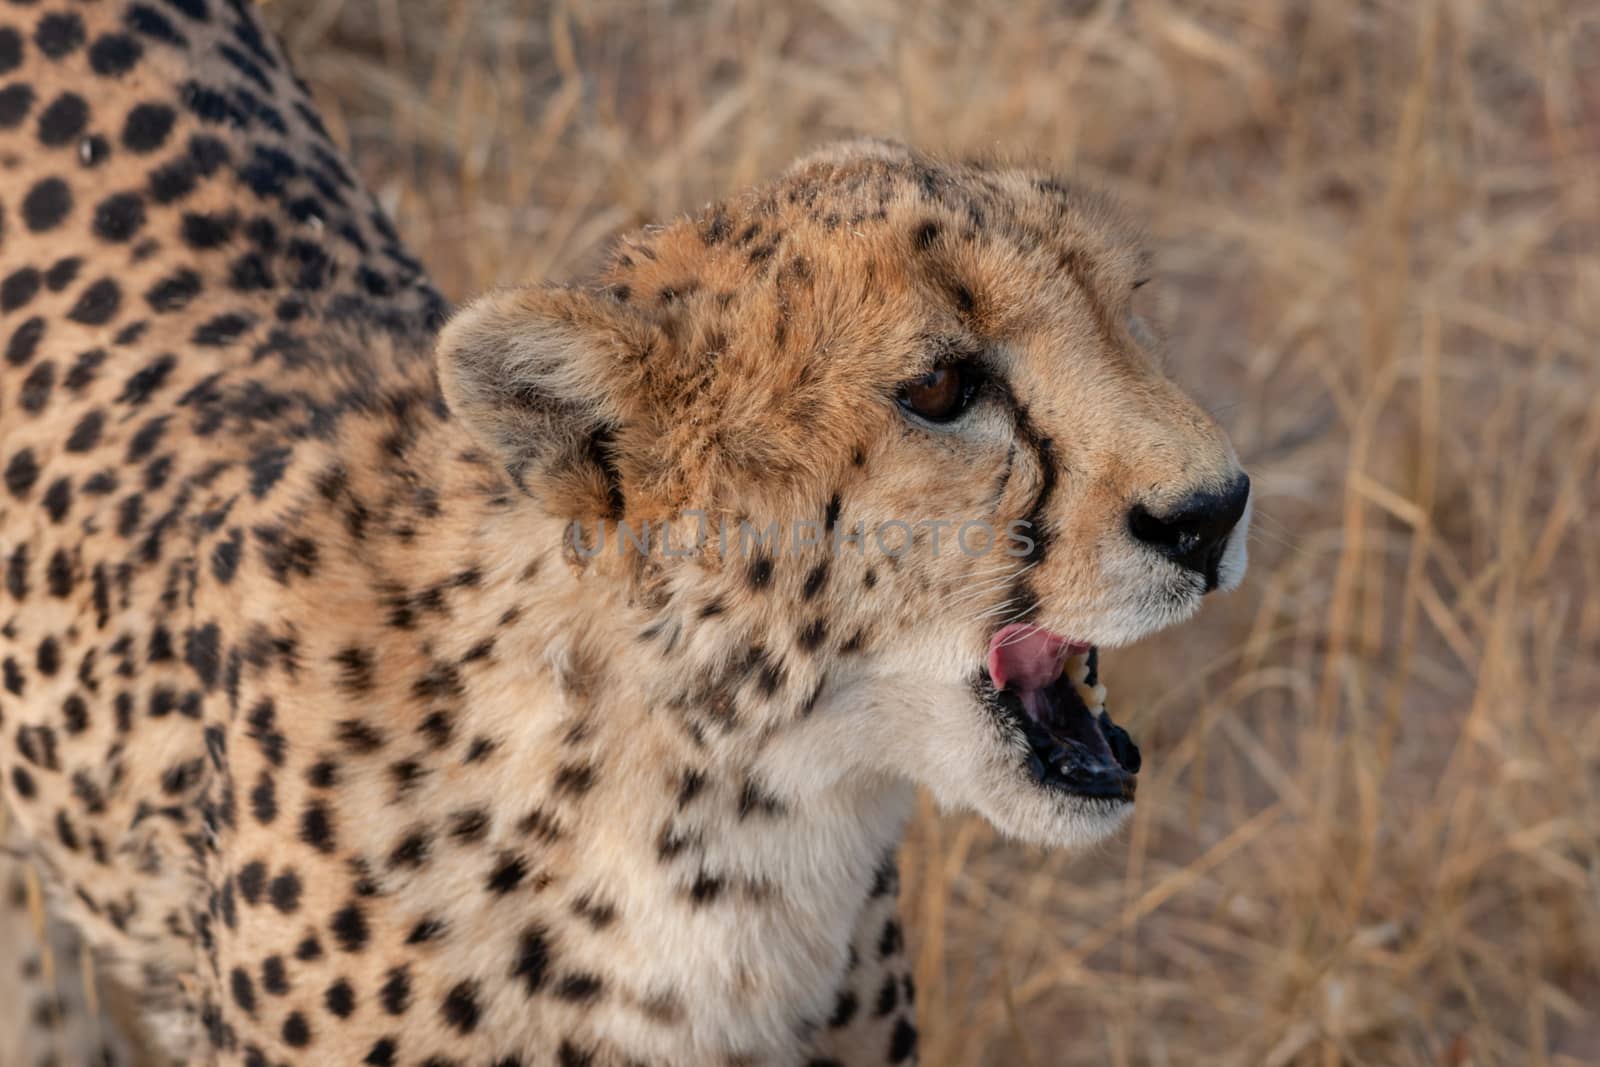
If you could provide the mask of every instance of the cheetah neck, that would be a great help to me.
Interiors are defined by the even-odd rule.
[[[595,1018],[620,1040],[633,1029],[675,1017],[686,1058],[749,1054],[784,1063],[800,1034],[824,1022],[853,953],[852,937],[876,886],[880,895],[911,803],[908,786],[775,767],[795,747],[770,730],[721,736],[713,729],[728,694],[703,684],[709,668],[738,663],[758,637],[745,625],[721,621],[701,632],[688,623],[671,644],[648,636],[663,617],[683,618],[671,602],[640,606],[608,575],[573,565],[561,524],[538,514],[462,431],[419,401],[414,410],[426,422],[401,434],[387,422],[339,443],[337,491],[319,494],[326,507],[302,520],[342,561],[343,582],[289,583],[274,625],[327,636],[327,648],[304,658],[295,677],[275,680],[279,722],[296,701],[316,708],[289,745],[308,783],[329,759],[338,764],[337,846],[370,881],[369,923],[436,923],[445,961],[480,968],[483,943],[542,929],[551,943],[550,983],[595,1000]],[[743,718],[758,723],[766,713],[748,686],[738,693]]]

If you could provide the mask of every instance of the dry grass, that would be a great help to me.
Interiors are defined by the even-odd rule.
[[[1251,581],[1192,625],[1108,659],[1113,698],[1144,744],[1149,769],[1132,833],[1099,853],[1068,858],[1009,847],[973,820],[920,818],[905,860],[928,1064],[1575,1064],[1600,1059],[1600,468],[1600,8],[1566,0],[797,0],[547,4],[434,0],[274,0],[269,10],[359,165],[452,297],[500,280],[571,275],[619,228],[685,210],[770,172],[807,145],[851,131],[886,132],[930,147],[1037,152],[1118,192],[1148,219],[1162,256],[1158,284],[1174,344],[1173,371],[1221,414],[1257,481],[1261,518]]]

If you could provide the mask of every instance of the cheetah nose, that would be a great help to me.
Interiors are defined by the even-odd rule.
[[[1217,588],[1219,567],[1231,534],[1244,514],[1250,496],[1250,479],[1241,471],[1222,490],[1209,489],[1192,492],[1175,506],[1158,515],[1136,503],[1129,511],[1129,529],[1133,537],[1175,563],[1202,576],[1207,593]]]

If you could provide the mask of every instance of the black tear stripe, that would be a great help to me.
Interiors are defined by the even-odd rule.
[[[1047,524],[1046,512],[1057,486],[1059,473],[1052,440],[1041,434],[1031,421],[1025,406],[1020,403],[1005,382],[997,381],[1003,402],[1010,414],[1018,444],[1030,453],[1039,469],[1042,483],[1034,500],[1023,520],[1025,533],[1033,542],[1032,549],[1018,560],[1029,567],[1043,562],[1051,546],[1053,535]],[[1007,622],[1025,621],[1036,615],[1040,607],[1039,596],[1023,573],[1014,580],[1010,594],[1011,609],[1006,618]],[[1016,445],[1008,455],[1007,468],[998,488],[1002,496],[1015,469],[1014,457]]]

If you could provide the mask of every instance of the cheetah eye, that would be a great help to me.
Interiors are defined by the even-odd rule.
[[[939,367],[918,378],[901,384],[897,399],[902,408],[929,422],[936,423],[948,423],[960,417],[971,405],[981,383],[981,374],[973,367],[962,362]]]

